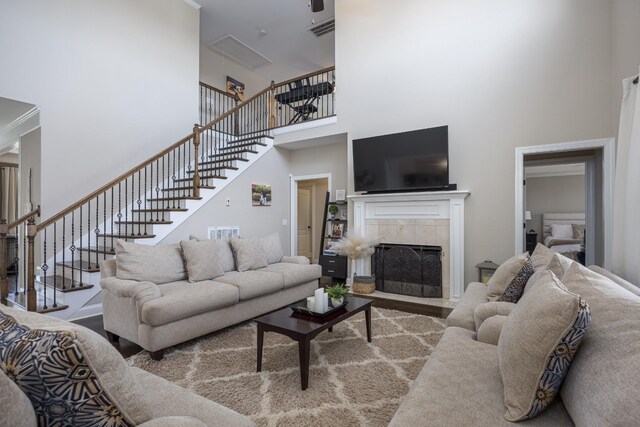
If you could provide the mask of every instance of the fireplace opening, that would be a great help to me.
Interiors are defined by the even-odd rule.
[[[375,275],[376,290],[385,292],[420,297],[442,298],[442,246],[387,244],[376,245],[372,260],[373,271]]]

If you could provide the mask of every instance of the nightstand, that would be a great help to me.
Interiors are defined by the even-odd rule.
[[[534,250],[536,245],[537,245],[537,233],[526,232],[526,249],[529,253],[531,255]]]

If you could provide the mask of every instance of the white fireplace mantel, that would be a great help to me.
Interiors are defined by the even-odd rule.
[[[356,233],[366,235],[366,225],[367,219],[449,219],[450,229],[449,243],[450,247],[450,299],[459,300],[464,292],[464,200],[471,192],[461,190],[459,191],[416,192],[353,195],[348,197],[354,204],[353,212],[354,218],[353,228]],[[360,275],[366,274],[365,261],[361,259],[355,263],[355,272]]]

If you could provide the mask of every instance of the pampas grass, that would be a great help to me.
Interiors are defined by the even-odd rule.
[[[379,238],[370,238],[360,234],[356,233],[351,229],[349,229],[345,236],[335,243],[333,249],[340,255],[349,257],[353,259],[359,259],[364,257],[371,256],[374,252],[374,248],[379,242]]]

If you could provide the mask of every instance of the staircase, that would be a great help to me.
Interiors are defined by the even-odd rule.
[[[201,124],[196,124],[192,133],[151,158],[121,175],[76,203],[48,219],[36,225],[39,209],[24,216],[12,224],[0,221],[0,295],[4,304],[65,319],[85,317],[101,313],[101,300],[92,301],[100,291],[100,261],[114,257],[117,238],[151,246],[157,244],[215,196],[273,147],[272,129],[292,120],[280,110],[285,107],[295,111],[296,106],[311,102],[310,98],[289,100],[287,104],[278,106],[277,95],[286,92],[291,83],[313,78],[333,79],[333,68],[268,87],[242,104],[236,99],[220,101],[223,92],[201,83]],[[6,235],[16,231],[19,243],[16,273],[11,278],[6,275]],[[328,114],[318,114],[303,120],[325,118]],[[221,115],[212,119],[214,112]]]

